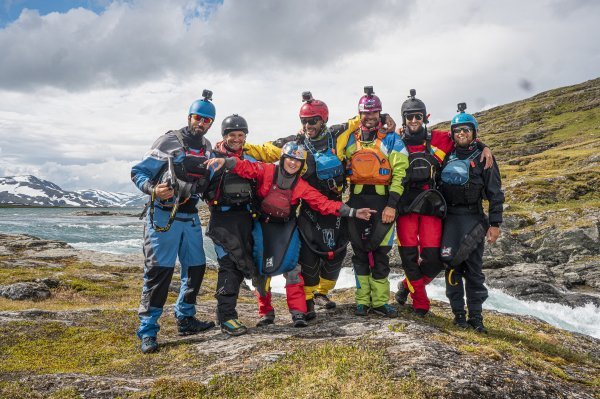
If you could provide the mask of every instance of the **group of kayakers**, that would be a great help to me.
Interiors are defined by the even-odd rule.
[[[415,316],[426,316],[430,306],[426,286],[444,270],[447,292],[456,326],[486,333],[481,308],[487,296],[482,270],[483,242],[494,243],[500,235],[504,197],[498,167],[488,147],[478,139],[478,121],[465,111],[467,104],[461,103],[448,131],[429,130],[426,104],[411,90],[401,109],[401,127],[388,114],[383,114],[382,102],[369,85],[358,102],[358,115],[344,123],[329,125],[328,105],[304,91],[299,113],[301,131],[263,144],[248,144],[249,127],[245,118],[236,114],[226,117],[221,124],[222,140],[212,146],[205,136],[215,120],[216,112],[209,89],[189,107],[187,126],[160,136],[130,174],[138,189],[149,195],[144,233],[144,281],[139,311],[141,349],[145,354],[158,350],[156,335],[177,259],[181,268],[181,284],[174,310],[180,335],[196,334],[214,327],[214,322],[196,319],[196,300],[206,269],[202,230],[197,208],[199,201],[205,201],[211,212],[206,234],[213,241],[219,266],[216,292],[218,325],[224,333],[238,337],[249,330],[239,319],[236,306],[243,279],[251,279],[258,302],[258,328],[275,323],[270,284],[271,276],[284,275],[287,303],[294,327],[304,327],[317,316],[315,305],[333,310],[337,305],[328,296],[338,280],[349,242],[353,253],[351,261],[356,278],[355,315],[396,317],[399,311],[390,304],[390,254],[396,237],[405,277],[401,280],[394,298],[403,306],[410,296]],[[489,202],[488,215],[483,211],[483,199]]]

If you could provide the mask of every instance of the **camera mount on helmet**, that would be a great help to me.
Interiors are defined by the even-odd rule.
[[[212,96],[213,92],[212,91],[207,89],[203,89],[202,96],[205,101],[212,101]]]
[[[373,86],[364,86],[364,92],[366,95],[370,97],[371,96],[374,94]]]
[[[464,113],[467,108],[467,104],[464,102],[457,104],[457,112],[462,113]]]
[[[314,99],[311,92],[309,91],[306,91],[302,92],[302,101],[308,103],[312,102]]]
[[[410,89],[410,96],[409,94],[408,98],[412,98],[414,99],[416,95],[416,90],[414,89]]]

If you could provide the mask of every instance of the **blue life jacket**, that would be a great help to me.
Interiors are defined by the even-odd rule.
[[[441,173],[441,179],[443,183],[451,185],[464,185],[468,183],[470,178],[470,167],[471,161],[481,154],[481,151],[476,151],[467,158],[462,160],[458,158],[455,151],[450,154],[448,161]]]
[[[344,171],[343,165],[339,159],[334,153],[333,148],[334,145],[332,135],[328,133],[328,148],[323,151],[318,152],[308,139],[305,140],[306,148],[310,151],[314,158],[317,177],[320,180],[326,181],[330,179],[334,179],[339,176],[343,175]]]

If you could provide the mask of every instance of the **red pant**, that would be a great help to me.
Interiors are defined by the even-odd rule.
[[[426,293],[425,286],[434,279],[443,268],[439,254],[442,232],[442,220],[437,217],[411,213],[398,216],[396,224],[397,233],[399,242],[399,251],[406,278],[403,282],[404,286],[410,289],[409,282],[412,287],[411,294],[414,309],[420,309],[429,310],[429,300]]]

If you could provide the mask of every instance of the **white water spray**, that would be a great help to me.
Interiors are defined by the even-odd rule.
[[[489,297],[483,305],[484,309],[490,309],[505,313],[533,316],[565,330],[586,334],[596,338],[600,338],[600,308],[590,303],[580,307],[573,308],[555,303],[524,301],[511,296],[498,289],[489,288]],[[427,286],[428,296],[432,299],[448,303],[445,293],[445,281],[439,277]],[[343,268],[336,285],[336,289],[355,287],[355,277],[352,268]],[[277,276],[271,279],[272,292],[285,294],[285,279],[281,276]],[[395,292],[398,283],[403,276],[398,274],[390,274],[391,289]],[[247,280],[248,285],[251,286],[251,282]]]

